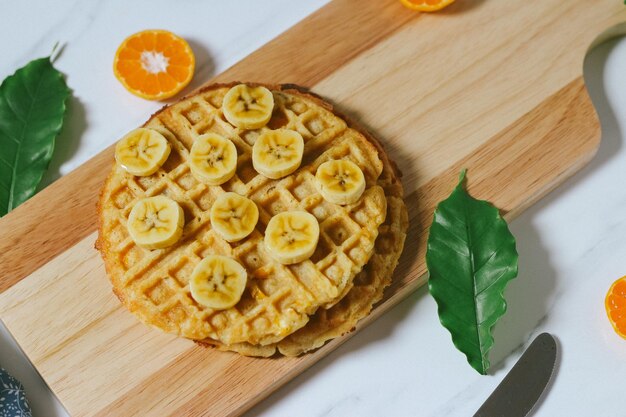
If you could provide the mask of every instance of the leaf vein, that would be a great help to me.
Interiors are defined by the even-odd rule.
[[[475,274],[476,275],[499,253],[503,246],[499,246],[497,249],[492,252],[488,259],[487,259],[476,269]]]
[[[17,150],[15,155],[13,168],[12,172],[8,206],[7,211],[11,211],[14,207],[15,193],[15,188],[18,169],[18,165],[21,149],[26,131],[27,125],[26,121],[30,119],[34,106],[36,95],[38,95],[43,81],[43,76],[40,76],[37,82],[37,84],[34,95],[29,93],[29,97],[31,98],[29,107],[26,118],[23,122],[24,124],[22,128],[21,132],[18,138],[19,142],[17,145]],[[8,99],[6,103],[9,103]]]
[[[7,161],[1,156],[0,157],[0,162],[4,163],[8,168],[12,169],[12,168],[11,164]]]
[[[466,293],[468,289],[464,289],[460,287],[457,283],[450,279],[449,279],[444,275],[439,275],[439,279],[446,283],[447,284],[454,289],[462,293]]]
[[[497,283],[498,283],[501,278],[507,273],[507,269],[504,269],[498,277],[491,282],[488,286],[481,290],[475,295],[478,296],[480,295],[492,287]]]
[[[464,239],[464,237],[460,235],[455,233],[455,227],[452,223],[448,223],[443,229],[447,231],[458,240],[462,242],[467,245],[468,244],[466,235]],[[453,216],[454,219],[462,223],[464,223],[464,221]]]
[[[468,254],[460,251],[456,248],[451,245],[450,243],[445,240],[441,239],[437,239],[439,243],[443,246],[456,253],[462,257],[464,258],[467,257]]]
[[[475,286],[476,284],[475,280],[476,276],[475,271],[475,264],[474,253],[472,248],[474,247],[472,236],[471,224],[470,219],[472,218],[468,210],[468,205],[463,203],[463,209],[465,217],[464,221],[468,247],[471,269],[471,277],[474,284],[472,294],[473,292],[473,302],[472,304],[475,323],[478,323],[478,310],[476,304],[476,290]],[[480,333],[477,325],[475,328],[475,337],[478,342],[480,353],[484,352],[480,346]],[[464,189],[463,192],[464,193],[470,198],[471,198]]]
[[[5,99],[7,106],[15,116],[17,120],[23,124],[26,124],[26,120],[22,117],[20,113],[19,114],[15,108],[14,108],[10,99],[11,98],[9,98],[5,96]]]

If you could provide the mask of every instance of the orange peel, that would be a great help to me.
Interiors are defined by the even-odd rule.
[[[605,300],[605,307],[607,315],[616,333],[621,337],[626,339],[626,275],[613,283],[607,293]]]
[[[456,0],[400,0],[401,3],[406,7],[413,10],[424,12],[432,12],[440,10],[446,7],[454,2]]]
[[[148,100],[159,100],[166,99],[175,95],[188,85],[193,76],[195,67],[195,59],[192,49],[184,39],[167,30],[146,30],[134,34],[125,39],[118,48],[115,57],[113,67],[115,76],[130,93]]]

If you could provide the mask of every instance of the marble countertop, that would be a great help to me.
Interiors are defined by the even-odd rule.
[[[585,63],[586,82],[600,116],[603,131],[601,148],[592,163],[510,224],[517,239],[521,273],[506,289],[509,310],[494,330],[496,343],[491,355],[493,366],[489,376],[479,376],[454,347],[447,332],[439,323],[434,302],[425,289],[419,290],[345,344],[251,410],[247,416],[471,416],[509,370],[532,338],[545,330],[557,337],[561,353],[552,387],[536,411],[535,416],[613,416],[626,414],[622,399],[626,369],[626,341],[614,334],[604,312],[604,294],[613,281],[626,273],[626,191],[623,177],[626,172],[626,40],[614,40],[590,52]],[[111,62],[116,48],[126,35],[149,27],[169,29],[190,40],[198,61],[193,87],[230,66],[328,1],[320,0],[297,2],[286,0],[234,0],[226,2],[180,1],[174,10],[168,0],[108,1],[100,0],[40,0],[29,2],[3,2],[0,29],[0,79],[34,58],[48,55],[56,41],[66,45],[55,66],[67,75],[67,82],[74,92],[67,122],[44,185],[71,171],[141,122],[162,105],[136,98],[125,91],[112,75]],[[63,416],[67,414],[19,350],[4,327],[0,325],[0,364],[25,384],[35,416]],[[223,17],[237,15],[237,22]]]

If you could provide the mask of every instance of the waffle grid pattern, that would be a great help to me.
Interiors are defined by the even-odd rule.
[[[385,288],[389,285],[403,249],[408,227],[408,213],[403,198],[403,188],[386,155],[380,154],[384,167],[377,183],[384,189],[387,200],[387,213],[385,221],[379,228],[379,234],[376,240],[374,252],[369,261],[354,279],[345,296],[329,309],[320,308],[310,319],[307,325],[275,344],[262,346],[245,343],[226,345],[210,339],[205,339],[202,344],[214,346],[221,350],[234,351],[249,356],[270,357],[278,351],[287,356],[296,356],[320,347],[327,341],[340,336],[353,330],[359,320],[368,315],[375,304],[382,299]]]
[[[99,240],[116,293],[124,303],[144,321],[171,332],[195,339],[210,337],[228,344],[242,342],[266,344],[276,342],[305,325],[312,313],[320,306],[328,307],[336,302],[371,255],[379,224],[384,220],[385,200],[382,188],[374,186],[383,166],[367,141],[330,112],[281,92],[275,92],[276,112],[267,127],[254,131],[240,131],[225,121],[220,109],[221,100],[228,88],[204,92],[171,107],[153,117],[146,126],[160,131],[172,145],[172,153],[162,168],[150,177],[132,177],[116,166],[107,182],[101,203],[102,226]],[[249,273],[248,288],[235,308],[219,311],[204,308],[195,302],[189,292],[187,279],[196,263],[210,253],[232,256],[242,263]],[[126,220],[135,201],[141,197],[163,194],[179,202],[185,211],[186,224],[181,242],[170,248],[150,252],[137,247],[126,232]],[[265,251],[262,242],[263,231],[270,218],[279,211],[302,209],[314,214],[320,223],[320,245],[311,260],[290,266],[278,264]],[[295,175],[275,182],[257,174],[251,164],[251,144],[264,129],[279,127],[298,130],[305,139],[305,166]],[[238,169],[235,177],[220,187],[209,187],[197,181],[191,174],[186,162],[191,145],[197,136],[213,131],[233,140],[238,151]],[[314,173],[317,166],[327,159],[350,158],[364,170],[369,187],[358,204],[343,207],[326,203],[314,187]],[[252,235],[240,242],[229,244],[211,230],[208,210],[219,194],[226,190],[250,197],[260,209],[259,223]]]

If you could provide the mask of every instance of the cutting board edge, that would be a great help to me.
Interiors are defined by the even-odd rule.
[[[507,219],[511,220],[516,217],[530,206],[546,196],[550,192],[561,185],[565,180],[573,175],[585,166],[592,159],[601,143],[601,133],[598,128],[597,145],[594,152],[588,155],[588,159],[582,158],[577,162],[576,167],[571,167],[557,180],[542,189],[541,193],[537,193],[532,200],[527,201],[523,206],[520,206],[506,214]],[[371,319],[361,323],[358,329],[364,328],[381,315],[423,284],[424,282],[418,285],[416,281],[423,279],[427,276],[423,273],[415,282],[417,287],[413,288],[409,285],[402,288],[402,293],[396,294],[383,305],[389,305],[389,307],[381,311],[378,315],[374,316],[375,312],[372,315]],[[608,29],[604,34],[600,35],[596,41],[590,46],[590,49],[605,41],[617,36],[622,35],[626,29],[626,25],[620,33],[613,33],[612,29]],[[352,337],[357,332],[353,332],[337,341],[333,348],[328,347],[326,352],[320,357],[325,356],[337,347]],[[245,408],[247,410],[257,402],[269,395],[282,385],[283,381],[268,392],[259,397],[255,398],[251,405]],[[294,374],[289,373],[289,379],[304,371],[309,365],[304,366]],[[92,232],[88,232],[80,237],[77,241],[81,241],[84,237],[89,235]],[[107,149],[100,154],[95,156],[94,159],[107,153]],[[54,257],[59,256],[63,251],[57,253]],[[0,294],[2,291],[2,285],[0,282]],[[243,412],[243,408],[236,413]],[[389,302],[398,298],[400,300]],[[108,154],[112,155],[110,149]],[[92,161],[90,159],[85,165]],[[605,37],[601,40],[597,40],[603,37]],[[0,223],[0,228],[3,226]],[[25,277],[29,276],[26,273]],[[69,248],[64,249],[68,250]]]
[[[249,409],[259,402],[273,393],[287,381],[300,374],[310,367],[312,363],[316,362],[324,357],[347,341],[357,333],[407,297],[426,283],[427,274],[421,274],[412,281],[400,286],[392,296],[375,307],[370,315],[359,322],[355,330],[330,342],[320,349],[315,355],[310,355],[308,359],[297,364],[288,373],[273,381],[266,391],[247,400],[244,406],[232,415],[237,415]],[[521,208],[505,213],[506,220],[512,220],[526,208],[539,200],[585,166],[595,155],[601,143],[601,135],[599,119],[594,107],[593,120],[595,134],[593,138],[594,147],[591,151],[580,155],[575,164],[570,165],[569,169],[551,183],[546,185],[541,191],[537,193]],[[587,100],[592,101],[585,86],[584,94]],[[79,241],[91,238],[95,230]],[[56,256],[63,256],[64,251]],[[44,268],[46,263],[40,269]]]
[[[612,25],[608,27],[603,31],[599,33],[596,37],[591,43],[585,55],[586,56],[593,49],[599,46],[616,38],[626,35],[626,22],[621,22]]]

